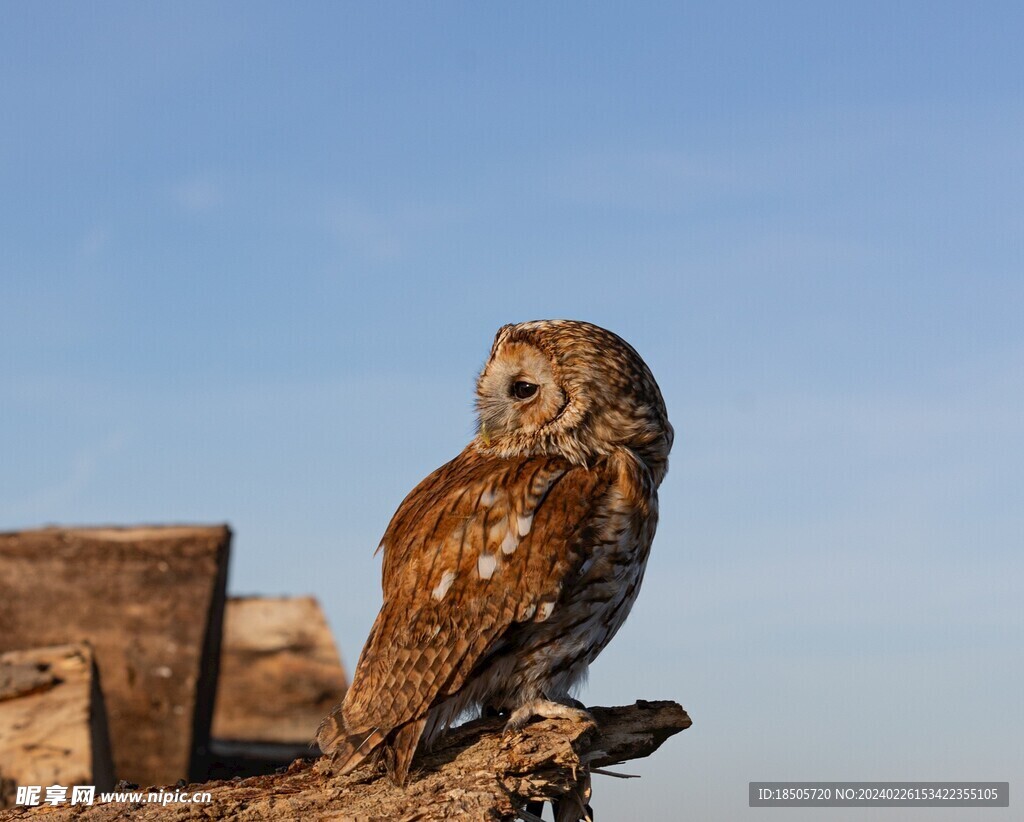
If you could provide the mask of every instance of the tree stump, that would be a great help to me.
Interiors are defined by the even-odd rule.
[[[196,766],[207,748],[217,676],[230,536],[228,527],[186,527],[47,529],[0,534],[0,651],[87,641],[92,645],[103,684],[116,776],[146,785],[172,783],[191,774],[202,775]]]
[[[14,805],[17,786],[62,786],[68,789],[75,785],[96,786],[98,790],[109,790],[114,782],[105,711],[92,650],[86,643],[0,653],[0,808]]]
[[[273,773],[278,767],[318,751],[310,745],[320,721],[343,699],[348,681],[325,617],[315,598],[307,597],[230,597],[227,602],[218,687],[210,745],[210,764],[205,779]]]

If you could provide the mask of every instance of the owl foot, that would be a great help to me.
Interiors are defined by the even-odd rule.
[[[537,716],[544,718],[561,718],[588,724],[596,724],[593,716],[581,707],[574,707],[546,699],[535,699],[527,702],[512,712],[504,727],[504,734],[508,734],[522,729],[532,717]],[[577,705],[582,704],[572,700]]]

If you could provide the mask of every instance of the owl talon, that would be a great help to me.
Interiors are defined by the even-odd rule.
[[[504,735],[520,730],[535,716],[546,718],[559,718],[587,724],[596,724],[592,715],[586,710],[545,699],[536,699],[528,702],[513,711],[504,728]]]

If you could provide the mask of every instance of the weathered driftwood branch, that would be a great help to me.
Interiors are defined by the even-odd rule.
[[[531,800],[560,800],[567,819],[589,793],[589,770],[651,755],[668,737],[691,726],[690,718],[677,702],[638,702],[630,706],[590,709],[597,726],[564,720],[538,720],[517,733],[502,735],[503,719],[480,719],[454,730],[437,743],[432,751],[417,756],[409,784],[403,789],[394,787],[379,768],[365,766],[346,776],[336,776],[328,759],[295,762],[285,774],[192,785],[182,791],[209,791],[213,801],[204,805],[94,805],[84,815],[86,820],[230,818],[244,820],[280,819],[327,820],[431,820],[454,819],[507,820],[530,818],[525,806]],[[52,818],[76,818],[85,808],[36,809],[35,813]]]

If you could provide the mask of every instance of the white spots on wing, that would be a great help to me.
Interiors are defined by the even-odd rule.
[[[523,609],[520,617],[521,621],[528,620],[532,618],[536,610],[536,603],[530,603]]]
[[[506,520],[503,518],[496,523],[491,525],[486,536],[486,547],[492,546],[498,543],[508,531],[508,525]]]
[[[480,506],[485,507],[489,507],[495,503],[496,495],[493,489],[488,488],[483,491],[480,496],[479,501]]]
[[[511,555],[516,549],[518,547],[519,541],[516,535],[513,531],[509,530],[508,529],[501,544],[501,552],[506,555]]]
[[[431,639],[435,638],[439,633],[441,628],[440,624],[435,625],[430,634]]]
[[[443,574],[439,583],[432,591],[432,596],[435,600],[440,601],[444,598],[451,586],[456,576],[454,571],[449,570]]]
[[[520,537],[524,537],[529,534],[533,523],[533,515],[531,514],[526,516],[520,515],[517,516],[517,526]]]
[[[497,565],[497,559],[494,554],[486,553],[482,553],[478,559],[478,572],[481,579],[487,580],[491,578]]]
[[[550,616],[556,603],[549,601],[541,603],[537,611],[537,621],[546,621]]]

